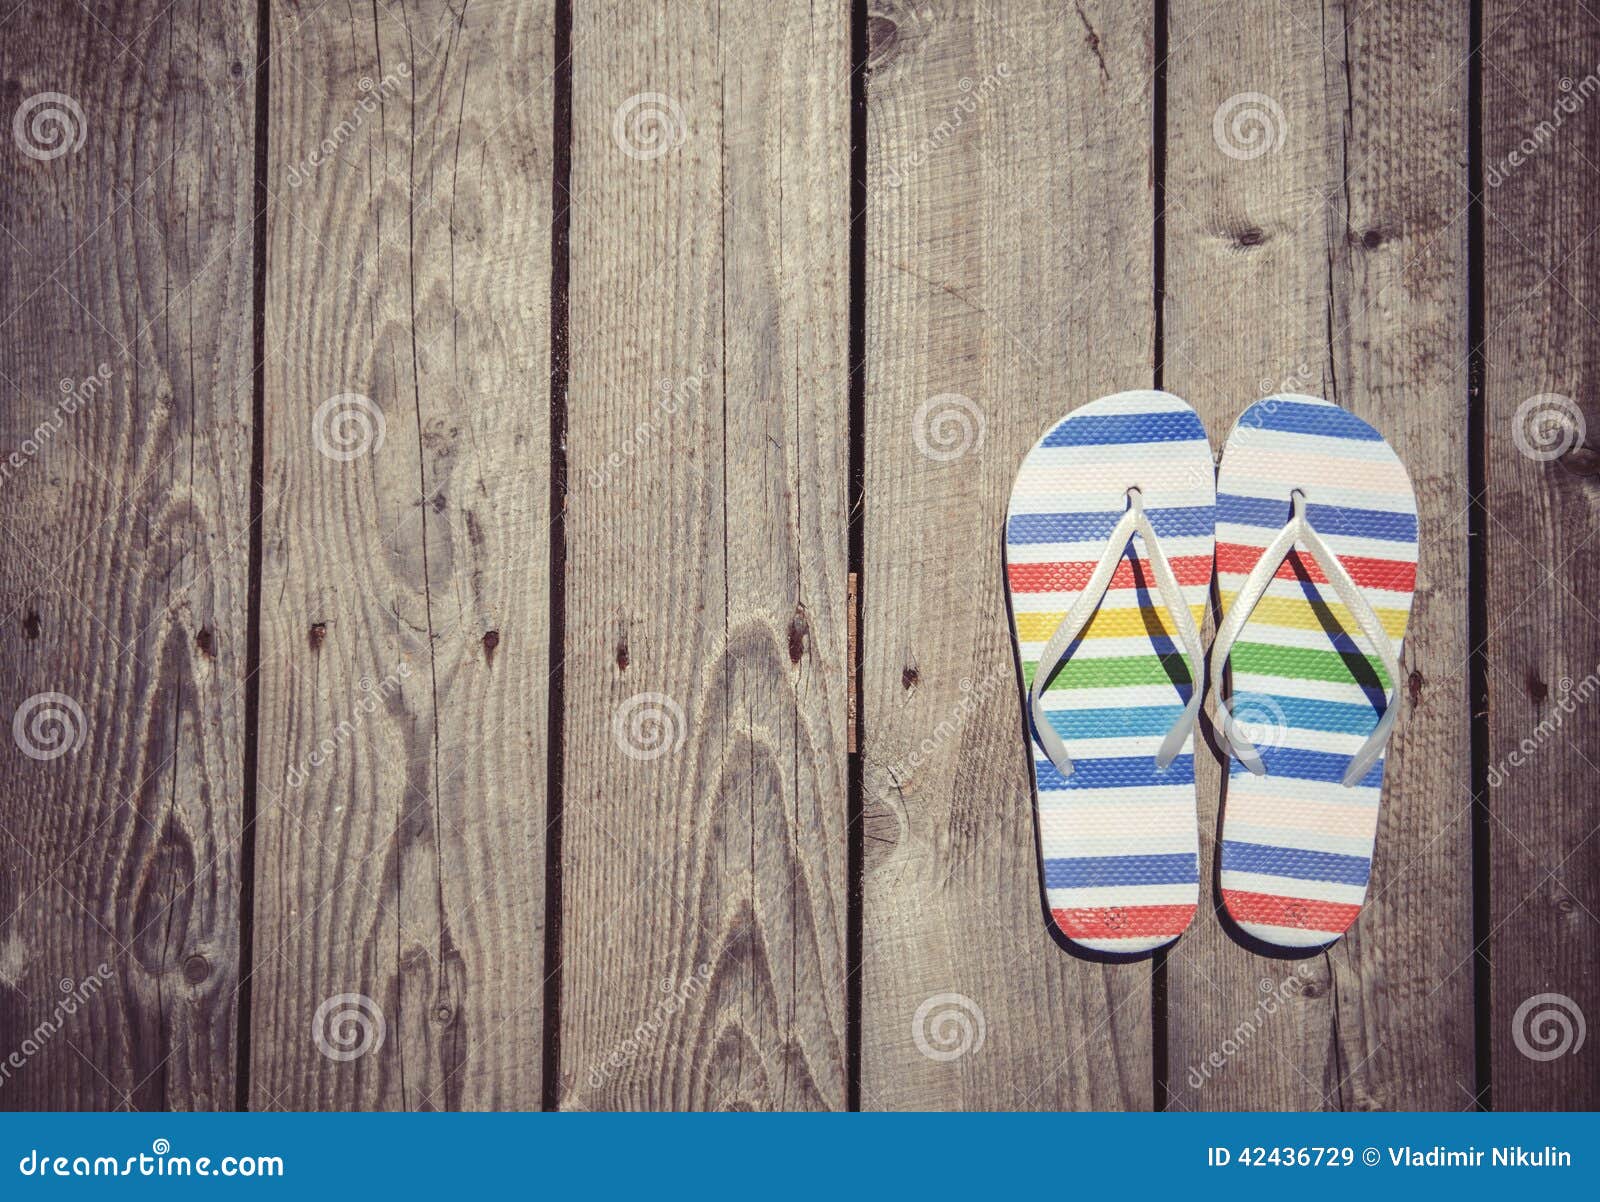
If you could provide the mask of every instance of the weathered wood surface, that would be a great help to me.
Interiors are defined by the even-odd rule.
[[[1468,494],[1466,9],[1444,1],[1400,7],[1330,5],[1320,14],[1264,1],[1213,13],[1200,4],[1174,3],[1170,33],[1165,353],[1167,385],[1196,405],[1219,449],[1241,410],[1273,391],[1323,395],[1375,424],[1406,462],[1418,499],[1421,552],[1416,598],[1402,662],[1411,684],[1389,758],[1373,877],[1358,924],[1328,952],[1300,961],[1253,953],[1224,930],[1218,910],[1197,923],[1169,956],[1168,1105],[1174,1109],[1458,1109],[1473,1102],[1471,805],[1466,610]],[[1213,885],[1223,761],[1215,754],[1201,758],[1202,880]]]
[[[863,1108],[984,1109],[1149,1108],[1152,1088],[1151,964],[1093,965],[1067,956],[1048,935],[1041,894],[1030,776],[1005,599],[1001,550],[1005,507],[1018,462],[1048,424],[1076,404],[1151,380],[1154,334],[1152,141],[1153,51],[1148,14],[1117,4],[971,6],[967,4],[873,5],[869,25],[865,572],[862,587],[865,854],[861,1100]]]
[[[0,1055],[26,1057],[22,1069],[7,1068],[0,1103],[5,1108],[230,1108],[234,1105],[244,724],[251,405],[251,215],[255,26],[249,3],[146,2],[89,9],[31,2],[8,12],[0,38],[4,122],[0,189],[0,557],[0,694],[9,733],[0,749]]]
[[[1600,1108],[1597,1033],[1600,1017],[1600,797],[1600,568],[1596,384],[1599,361],[1600,193],[1596,188],[1600,135],[1600,26],[1591,7],[1570,0],[1525,11],[1497,1],[1484,6],[1484,170],[1485,416],[1489,747],[1489,922],[1493,1104],[1497,1109]]]
[[[269,117],[260,748],[250,1082],[251,1108],[536,1108],[540,1100],[549,518],[549,337],[553,6],[541,3],[462,9],[439,0],[402,9],[274,6]]]
[[[760,17],[704,6],[592,3],[574,11],[566,632],[559,1105],[568,1108],[843,1108],[845,1104],[847,393],[849,157],[849,31],[846,4],[771,4]]]
[[[844,1108],[1565,1108],[1599,1106],[1595,1025],[1600,874],[1594,409],[1600,21],[1578,0],[1309,6],[837,0],[818,5],[523,3],[50,5],[28,0],[0,18],[0,714],[19,723],[0,755],[0,1057],[34,1048],[0,1075],[3,1108]],[[1307,961],[1266,958],[1232,940],[1208,906],[1165,959],[1106,967],[1063,952],[1045,930],[1023,728],[1000,574],[1002,512],[1018,460],[1045,425],[1082,401],[1156,380],[1197,405],[1217,446],[1242,407],[1268,390],[1321,392],[1377,424],[1409,464],[1421,507],[1423,557],[1370,900],[1350,937]],[[850,520],[860,520],[861,796],[851,793]],[[1218,145],[1217,109],[1244,92],[1271,98],[1259,136],[1240,128],[1237,157]],[[864,178],[852,174],[851,68],[866,72]],[[1221,768],[1200,755],[1207,893]],[[860,423],[849,407],[851,330],[865,343]],[[84,1000],[43,1041],[67,979]],[[849,513],[851,450],[866,464],[860,513]],[[865,190],[864,228],[850,229],[851,187]],[[1486,684],[1487,710],[1475,733],[1468,698]]]

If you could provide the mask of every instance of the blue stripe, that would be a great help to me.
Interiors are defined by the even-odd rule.
[[[1010,516],[1007,526],[1008,541],[1013,544],[1086,541],[1108,538],[1126,510],[1111,511],[1022,514]],[[1157,535],[1163,537],[1212,534],[1213,530],[1214,512],[1210,506],[1150,508],[1146,512]]]
[[[1417,538],[1417,520],[1415,514],[1309,503],[1306,507],[1307,516],[1313,526],[1323,534],[1357,536],[1389,541],[1414,542]],[[1219,494],[1217,499],[1216,521],[1278,530],[1288,522],[1291,513],[1289,498],[1275,499]]]
[[[1157,770],[1153,755],[1110,758],[1072,759],[1073,774],[1064,778],[1051,762],[1041,754],[1036,760],[1037,785],[1040,791],[1162,786],[1167,785],[1191,785],[1195,782],[1193,755],[1177,755],[1165,771]]]
[[[1235,696],[1235,707],[1242,699],[1247,705],[1254,704],[1252,711],[1264,719],[1277,718],[1269,707],[1274,707],[1283,717],[1285,725],[1292,728],[1361,735],[1370,734],[1382,712],[1368,705],[1330,702],[1310,699],[1251,692]]]
[[[1269,398],[1258,403],[1240,417],[1238,426],[1363,441],[1383,441],[1382,435],[1366,422],[1335,405],[1314,405]]]
[[[1070,417],[1053,428],[1041,443],[1042,447],[1055,447],[1193,441],[1206,439],[1204,430],[1195,413],[1181,410],[1141,414],[1089,415]]]
[[[1224,840],[1222,847],[1222,867],[1224,871],[1254,873],[1264,875],[1365,886],[1369,881],[1370,861],[1367,857]]]
[[[1268,777],[1315,781],[1337,784],[1341,782],[1352,758],[1348,755],[1325,753],[1296,748],[1257,746]],[[1380,787],[1382,782],[1384,761],[1381,757],[1358,783],[1362,787]],[[1243,775],[1250,771],[1235,759],[1231,765],[1231,775]]]
[[[1198,883],[1198,862],[1195,853],[1063,858],[1043,861],[1046,889]]]
[[[1089,739],[1165,734],[1183,713],[1184,706],[1176,704],[1168,706],[1131,707],[1056,711],[1046,714],[1050,724],[1062,739]]]

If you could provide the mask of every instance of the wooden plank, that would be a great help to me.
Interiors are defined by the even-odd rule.
[[[98,10],[30,2],[8,15],[0,45],[6,132],[0,193],[0,536],[8,570],[0,580],[0,705],[11,733],[0,750],[0,1055],[22,1055],[23,1066],[6,1065],[0,1099],[3,1108],[229,1109],[234,1094],[248,525],[254,23],[249,3],[150,0]]]
[[[1485,415],[1489,742],[1490,952],[1492,1101],[1496,1109],[1595,1109],[1600,1103],[1595,1027],[1600,1020],[1600,844],[1594,800],[1600,792],[1600,609],[1593,586],[1600,577],[1596,383],[1600,360],[1600,244],[1594,237],[1600,222],[1600,76],[1600,27],[1591,5],[1565,0],[1526,10],[1493,0],[1484,6],[1483,84]]]
[[[848,4],[770,4],[759,21],[706,6],[579,3],[574,13],[566,694],[559,1104],[565,1108],[843,1108],[845,1087],[848,101]]]
[[[865,571],[862,588],[865,855],[861,1106],[865,1109],[1148,1109],[1152,1097],[1150,961],[1106,966],[1073,958],[1051,939],[1044,914],[1020,687],[1009,636],[1001,559],[1003,516],[1017,464],[1045,428],[1072,407],[1106,393],[1149,384],[1153,358],[1152,40],[1147,7],[1025,2],[977,7],[945,3],[876,9],[869,26]]]
[[[266,437],[260,769],[250,1097],[252,1108],[537,1108],[540,1098],[547,648],[552,5],[464,6],[435,0],[403,8],[273,5],[265,380]]]
[[[1418,496],[1422,552],[1417,596],[1403,658],[1411,686],[1390,753],[1372,883],[1358,924],[1328,952],[1300,962],[1261,955],[1232,940],[1215,916],[1197,923],[1169,958],[1168,1107],[1191,1109],[1457,1109],[1472,1103],[1471,814],[1467,660],[1467,367],[1466,8],[1442,1],[1394,6],[1327,5],[1322,15],[1264,1],[1220,9],[1184,0],[1171,9],[1165,366],[1168,386],[1197,405],[1219,449],[1241,410],[1265,394],[1288,391],[1323,395],[1376,424],[1406,462]],[[1204,879],[1212,881],[1221,761],[1200,756]]]

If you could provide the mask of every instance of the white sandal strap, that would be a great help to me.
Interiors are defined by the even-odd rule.
[[[1039,656],[1029,700],[1036,737],[1061,775],[1066,778],[1074,772],[1071,758],[1043,709],[1041,700],[1047,685],[1060,666],[1071,644],[1076,640],[1100,604],[1133,533],[1141,536],[1162,602],[1177,629],[1190,675],[1192,691],[1189,703],[1163,739],[1156,756],[1157,768],[1165,769],[1178,754],[1193,728],[1201,702],[1203,653],[1197,628],[1183,593],[1145,513],[1141,493],[1135,488],[1128,490],[1129,508],[1111,532],[1101,557],[1080,595],[1059,623]]]
[[[1216,697],[1221,728],[1231,750],[1252,773],[1259,776],[1267,773],[1260,754],[1232,713],[1230,699],[1224,699],[1222,684],[1223,673],[1234,644],[1288,553],[1301,543],[1309,551],[1380,658],[1391,682],[1384,712],[1367,740],[1352,758],[1341,783],[1348,787],[1358,783],[1382,755],[1399,713],[1397,705],[1401,674],[1397,652],[1377,616],[1339,560],[1306,517],[1304,495],[1297,490],[1291,496],[1291,519],[1267,547],[1241,587],[1218,630],[1212,651],[1211,688]]]

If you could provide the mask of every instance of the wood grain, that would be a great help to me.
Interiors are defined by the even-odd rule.
[[[1600,609],[1594,586],[1600,575],[1600,457],[1595,450],[1600,411],[1594,401],[1599,356],[1600,200],[1596,187],[1600,158],[1599,26],[1591,6],[1568,0],[1524,12],[1500,1],[1485,4],[1483,80],[1486,527],[1489,720],[1490,972],[1493,1105],[1504,1110],[1595,1109],[1600,1103],[1596,1029],[1600,1022],[1600,821],[1593,802],[1600,788]],[[1589,1028],[1586,1040],[1576,1047],[1579,1014]]]
[[[1197,406],[1218,448],[1245,406],[1274,391],[1320,394],[1374,423],[1406,463],[1418,497],[1421,551],[1416,600],[1402,660],[1410,685],[1390,751],[1373,875],[1362,917],[1332,951],[1299,961],[1255,954],[1225,932],[1216,914],[1198,921],[1169,958],[1168,1106],[1175,1109],[1458,1109],[1473,1104],[1471,804],[1467,657],[1467,366],[1466,9],[1453,3],[1326,7],[1320,15],[1265,1],[1221,9],[1184,1],[1171,6],[1165,365],[1168,386]],[[1204,879],[1212,887],[1221,767],[1217,756],[1199,756]]]
[[[1354,3],[868,0],[866,294],[851,296],[851,4],[571,3],[570,181],[555,179],[568,115],[554,86],[568,5],[409,0],[355,6],[266,0],[266,76],[257,77],[260,7],[245,0],[22,4],[0,6],[0,712],[15,729],[0,741],[0,1109],[537,1109],[843,1109],[851,1099],[848,928],[861,921],[859,1101],[864,1109],[1593,1109],[1599,1107],[1600,649],[1595,363],[1600,357],[1600,25],[1588,0],[1481,4],[1483,392],[1469,375],[1469,5]],[[1043,912],[1020,688],[1005,615],[1000,532],[1016,465],[1043,428],[1080,403],[1154,378],[1196,405],[1218,447],[1241,409],[1270,391],[1319,392],[1377,425],[1408,464],[1420,503],[1422,557],[1370,896],[1353,932],[1324,955],[1280,960],[1237,942],[1209,906],[1164,959],[1106,966],[1058,948]],[[850,305],[866,320],[862,573],[849,575]],[[1479,887],[1488,1009],[1475,1012],[1471,655],[1488,678]],[[1209,899],[1222,771],[1215,747],[1197,760]],[[847,763],[860,700],[863,826],[850,832]],[[1469,406],[1482,415],[1484,491],[1471,495]],[[556,196],[570,196],[568,262],[551,263]],[[569,493],[552,560],[552,475],[565,457]],[[253,449],[263,454],[262,525],[251,530]],[[265,166],[265,246],[256,246],[256,164]],[[247,730],[247,671],[259,656],[257,730]]]
[[[847,4],[768,5],[760,19],[718,6],[579,4],[574,12],[567,613],[560,1105],[565,1108],[807,1109],[845,1106],[847,401],[849,129]]]
[[[10,13],[0,34],[3,187],[0,191],[0,536],[6,568],[0,583],[0,699],[9,732],[0,749],[0,1052],[26,1060],[5,1070],[0,1108],[215,1109],[233,1106],[247,588],[254,29],[246,3],[130,3],[101,11],[31,2]]]
[[[440,0],[403,7],[273,6],[265,380],[266,441],[260,766],[250,1097],[252,1108],[537,1108],[540,1097],[549,518],[549,338],[553,16],[551,4],[459,6]]]
[[[1005,507],[1018,462],[1044,429],[1073,407],[1105,393],[1150,384],[1153,357],[1152,43],[1148,9],[1116,4],[874,4],[869,11],[865,573],[862,582],[865,870],[861,1102],[864,1109],[1148,1109],[1152,1091],[1151,963],[1106,966],[1073,958],[1053,941],[1044,915],[1020,681],[1009,636],[1001,556]]]

